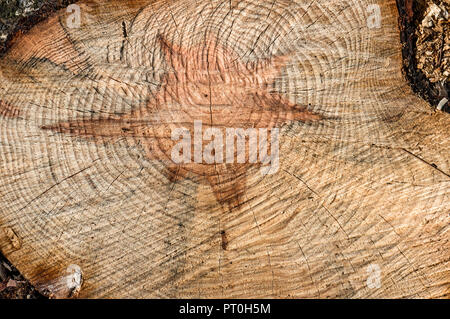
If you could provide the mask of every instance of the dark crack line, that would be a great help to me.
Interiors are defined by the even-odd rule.
[[[94,166],[94,164],[91,165],[67,177],[56,183],[47,189],[37,196],[35,197],[17,212],[20,212],[26,208],[32,203],[47,193],[55,187],[70,179],[83,172]],[[93,161],[95,162],[99,159],[97,159]]]
[[[319,203],[321,207],[323,207],[328,214],[333,218],[338,225],[339,227],[346,236],[348,240],[350,238],[348,234],[345,230],[342,225],[339,221],[332,213],[323,203]],[[308,184],[299,177],[294,174],[291,173],[284,169],[283,170],[284,172],[293,177],[297,179],[301,182],[317,197],[322,200],[323,200],[321,196],[307,185]]]
[[[415,154],[404,148],[402,148],[402,150],[419,160],[436,170],[443,174],[444,175],[450,178],[450,175],[439,168],[434,164],[429,163],[429,162]]]

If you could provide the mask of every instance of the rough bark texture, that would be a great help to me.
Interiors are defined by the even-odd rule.
[[[368,1],[169,1],[88,1],[80,3],[82,27],[69,28],[66,11],[61,11],[16,40],[0,62],[0,249],[41,292],[55,297],[350,297],[397,297],[444,298],[449,296],[449,201],[450,167],[449,114],[432,111],[425,102],[414,95],[402,74],[402,49],[398,33],[398,13],[395,0],[379,1],[382,18],[380,28],[368,28]],[[198,118],[207,126],[280,128],[280,169],[275,175],[260,175],[260,165],[175,165],[168,159],[168,129],[189,126]],[[374,265],[381,270],[381,285],[376,289],[367,283]]]
[[[34,25],[41,21],[42,21],[57,10],[63,8],[69,4],[74,3],[76,0],[0,0],[0,57],[8,49],[15,34],[19,33],[19,34],[28,32]]]
[[[450,63],[450,50],[449,21],[448,19],[450,4],[449,0],[396,0],[400,14],[400,23],[404,69],[405,74],[414,92],[431,104],[434,107],[439,107],[446,112],[450,112],[449,102],[448,104],[450,87],[449,81]]]
[[[36,290],[20,273],[17,269],[13,266],[0,254],[0,299],[37,299],[44,298]]]

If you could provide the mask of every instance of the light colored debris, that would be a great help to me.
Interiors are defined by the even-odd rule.
[[[438,110],[442,111],[443,108],[448,101],[448,99],[447,98],[443,98],[440,102],[437,107]]]

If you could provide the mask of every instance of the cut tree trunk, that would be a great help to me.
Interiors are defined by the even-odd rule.
[[[450,260],[449,228],[450,162],[450,115],[434,110],[412,92],[401,72],[402,57],[395,0],[371,1],[356,0],[234,1],[96,1],[77,2],[82,24],[77,26],[76,11],[61,10],[16,39],[0,62],[0,250],[44,294],[55,297],[147,297],[234,298],[272,297],[341,298],[390,297],[449,298]],[[216,147],[210,162],[207,157],[188,163],[178,163],[171,154],[176,145],[171,134],[179,127],[194,132],[194,121],[202,121],[203,132],[215,127],[216,138],[230,128],[254,128],[271,131],[271,155],[279,146],[279,166],[269,173],[260,155],[255,163],[217,162],[221,154]],[[193,138],[187,147],[195,160],[195,148],[208,145]]]

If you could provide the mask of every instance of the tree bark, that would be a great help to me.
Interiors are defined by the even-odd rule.
[[[42,292],[52,297],[221,298],[449,298],[449,202],[450,115],[434,110],[413,94],[403,75],[397,8],[394,0],[278,1],[104,1],[79,1],[81,26],[74,26],[74,11],[61,10],[17,39],[0,61],[0,250]],[[174,146],[170,133],[181,126],[193,133],[195,121],[202,121],[204,129],[216,127],[223,133],[228,128],[279,130],[279,169],[265,176],[262,163],[175,163],[170,156]]]

